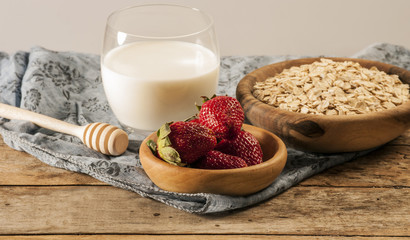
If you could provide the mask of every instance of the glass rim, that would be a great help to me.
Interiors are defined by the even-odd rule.
[[[175,4],[171,4],[155,3],[153,4],[144,4],[128,6],[123,8],[121,8],[110,13],[107,18],[106,26],[110,28],[111,29],[115,29],[115,27],[111,26],[110,21],[111,23],[110,19],[119,14],[125,11],[136,8],[155,6],[159,6],[176,7],[188,9],[195,11],[206,17],[209,23],[208,22],[206,26],[199,30],[191,33],[179,35],[171,36],[152,36],[140,35],[127,32],[123,32],[128,35],[139,38],[152,39],[159,39],[157,40],[166,39],[175,39],[188,37],[200,34],[201,33],[205,32],[212,28],[214,24],[214,21],[212,17],[207,13],[197,8],[192,7],[183,5]],[[118,30],[116,31],[120,32],[122,31]]]

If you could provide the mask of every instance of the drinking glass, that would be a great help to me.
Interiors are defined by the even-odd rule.
[[[212,18],[207,14],[195,8],[183,6],[164,4],[151,4],[129,7],[112,13],[107,21],[101,59],[101,72],[104,89],[109,103],[115,115],[122,125],[129,127],[138,133],[145,135],[156,130],[166,122],[183,120],[197,113],[196,104],[200,104],[202,96],[211,96],[216,93],[218,82],[220,60],[219,49]]]

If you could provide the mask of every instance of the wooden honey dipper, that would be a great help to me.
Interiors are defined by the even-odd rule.
[[[22,120],[29,121],[41,127],[55,131],[75,136],[81,139],[84,144],[90,148],[100,152],[104,154],[116,156],[124,153],[128,146],[129,141],[128,136],[123,130],[111,125],[104,123],[93,123],[83,126],[74,125],[54,118],[19,108],[5,104],[0,103],[0,117],[11,119]]]

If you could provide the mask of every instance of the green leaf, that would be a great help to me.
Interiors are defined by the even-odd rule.
[[[214,95],[210,98],[209,98],[206,96],[201,96],[202,100],[203,98],[203,103],[204,103],[209,100],[213,98],[213,97],[217,95]]]
[[[206,103],[205,102],[216,97],[216,94],[214,94],[210,97],[212,98],[210,98],[206,96],[201,96],[202,100],[203,98],[202,103]],[[199,105],[195,103],[195,107],[196,106],[198,111],[200,111],[202,106],[203,105]]]
[[[172,123],[164,123],[166,124],[162,125],[158,131],[158,138],[157,142],[158,152],[159,155],[164,161],[174,165],[180,166],[184,166],[187,164],[180,162],[182,161],[179,154],[172,146],[172,144],[168,136],[171,132],[170,125]]]
[[[162,125],[158,131],[157,135],[158,135],[159,140],[162,139],[166,138],[170,133],[171,132],[170,125],[171,124],[173,123],[166,123]]]
[[[154,141],[150,139],[150,140],[147,141],[147,145],[155,156],[157,149],[157,145]]]
[[[197,119],[198,118],[198,114],[196,114],[184,120],[184,122],[188,122],[194,119]]]
[[[182,163],[179,154],[174,148],[170,147],[164,147],[159,150],[159,154],[162,159],[167,162],[174,165],[180,166],[184,166],[187,164]]]
[[[202,110],[201,109],[201,106],[203,105],[199,105],[195,103],[195,105],[198,111]]]

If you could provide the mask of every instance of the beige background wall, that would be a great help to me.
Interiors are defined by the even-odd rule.
[[[211,14],[214,18],[220,44],[222,55],[280,55],[284,54],[311,55],[323,54],[341,56],[348,56],[375,42],[387,42],[404,46],[410,49],[410,0],[404,0],[167,0],[158,0],[157,2],[182,4],[199,8]],[[0,50],[12,53],[18,50],[29,50],[31,46],[38,45],[55,50],[71,50],[92,53],[99,53],[102,41],[106,18],[110,12],[126,6],[154,2],[146,0],[0,0]]]

